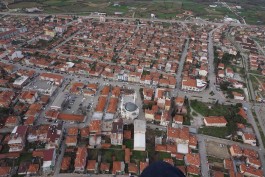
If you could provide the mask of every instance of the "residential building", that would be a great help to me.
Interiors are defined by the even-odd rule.
[[[38,98],[38,94],[37,91],[36,91],[30,90],[32,91],[22,91],[20,95],[19,96],[19,101],[23,103],[33,104],[37,99]]]
[[[80,172],[80,173],[84,172],[86,165],[86,159],[88,154],[87,149],[86,147],[78,147],[76,154],[75,162],[74,166],[75,168],[75,172]]]
[[[183,77],[182,82],[182,90],[193,91],[199,92],[205,89],[205,88],[207,84],[205,81],[198,79],[194,79],[186,77]]]
[[[256,139],[255,135],[254,135],[250,133],[243,133],[242,137],[243,141],[245,144],[249,144],[253,146],[256,146]]]
[[[223,117],[225,116],[210,116],[208,117],[204,117],[204,120],[205,126],[209,126],[220,127],[225,127],[227,124],[227,122],[225,118]]]
[[[235,77],[234,76],[234,73],[232,69],[228,67],[225,69],[225,71],[226,77],[231,78]]]
[[[230,146],[229,151],[230,149],[230,154],[234,157],[241,157],[242,155],[242,150],[239,146],[234,144],[235,145]]]
[[[47,149],[49,150],[44,150],[43,153],[43,160],[42,169],[44,174],[50,174],[53,170],[55,165],[56,155],[56,149]]]
[[[244,95],[238,92],[232,92],[232,94],[234,97],[234,99],[239,100],[244,100],[245,99]]]
[[[97,173],[98,171],[98,162],[97,164],[96,160],[89,160],[88,159],[87,164],[86,170],[91,173]]]
[[[55,123],[56,124],[51,124],[49,127],[47,135],[47,140],[46,149],[51,149],[58,148],[61,142],[63,132],[62,134],[62,123],[57,124]]]
[[[26,138],[28,127],[26,126],[15,126],[10,135],[10,140],[8,142],[9,148],[9,152],[15,152],[22,151],[24,149],[26,142]]]
[[[246,159],[246,163],[251,166],[257,169],[259,169],[261,167],[261,163],[259,159],[251,157],[247,157]]]
[[[41,73],[39,77],[41,80],[51,81],[55,83],[55,85],[61,85],[64,79],[64,77],[60,75],[51,73]]]
[[[121,119],[117,119],[119,120],[115,120],[112,124],[112,129],[110,137],[111,139],[111,144],[114,145],[122,145],[123,143],[123,120]]]
[[[255,167],[249,166],[249,167],[244,164],[241,164],[239,167],[240,172],[245,176],[248,177],[263,177],[263,173],[262,170],[254,168]]]
[[[187,127],[179,128],[175,128],[168,126],[167,129],[167,142],[173,143],[184,144],[188,144],[189,142],[189,136],[190,138],[189,129]]]
[[[114,161],[113,164],[112,173],[113,175],[120,174],[124,174],[125,167],[125,163],[122,161]]]
[[[198,167],[200,167],[201,163],[200,165],[201,161],[200,163],[200,155],[198,154],[192,154],[188,153],[190,154],[186,154],[184,158],[185,164],[188,165],[192,165]]]

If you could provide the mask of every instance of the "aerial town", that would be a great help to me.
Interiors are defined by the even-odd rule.
[[[0,14],[0,21],[0,176],[88,176],[138,176],[153,162],[164,161],[180,169],[188,177],[264,177],[265,173],[265,46],[265,27],[244,25],[228,22],[216,23],[199,20],[193,22],[168,20],[112,18],[101,15],[92,17],[64,15],[24,15]]]

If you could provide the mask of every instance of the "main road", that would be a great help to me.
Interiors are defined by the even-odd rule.
[[[186,41],[185,45],[183,49],[180,61],[178,67],[176,78],[177,82],[176,86],[177,90],[179,88],[180,90],[181,86],[181,82],[182,78],[181,79],[182,72],[186,57],[188,48],[189,46],[189,38],[187,38]]]
[[[176,23],[174,22],[185,23],[189,23],[206,24],[217,25],[221,25],[224,23],[218,23],[214,22],[206,21],[200,18],[197,18],[199,19],[193,18],[194,19],[187,21],[186,19],[185,21],[179,20],[171,20],[161,19],[141,18],[141,21],[161,22]],[[78,14],[74,13],[40,13],[36,14],[32,13],[25,13],[7,12],[0,12],[1,15],[5,15],[20,16],[28,16],[32,17],[41,16],[47,16],[51,15],[62,16],[73,15],[78,16]],[[121,20],[119,19],[126,20],[134,20],[139,18],[125,17],[120,17],[106,16],[105,19],[112,20]],[[97,15],[87,15],[89,16],[82,15],[81,17],[89,19],[97,19],[101,16]],[[231,23],[228,25],[233,26],[250,26],[246,24],[235,23]]]
[[[219,103],[224,103],[225,101],[225,99],[222,93],[217,91],[216,88],[216,78],[214,62],[214,55],[213,40],[212,38],[213,32],[221,27],[222,27],[222,25],[218,25],[218,26],[209,32],[208,37],[208,71],[209,89],[216,95],[220,95],[216,97],[219,99]]]

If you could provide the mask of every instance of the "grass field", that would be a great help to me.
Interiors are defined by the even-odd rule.
[[[124,143],[123,143],[126,147],[127,148],[133,149],[133,142],[134,144],[133,140],[129,139],[131,140],[124,140]]]
[[[105,162],[110,163],[114,160],[119,161],[124,161],[124,157],[125,153],[124,150],[118,150],[109,149],[105,150],[102,150],[102,161]]]
[[[260,93],[262,97],[265,97],[265,91],[263,90],[259,90],[259,88],[261,89],[262,87],[260,83],[264,83],[265,81],[265,77],[256,75],[251,75],[250,73],[249,77],[252,83],[253,89],[259,93],[259,95]]]
[[[208,105],[204,103],[203,103],[195,100],[191,100],[190,103],[192,108],[197,112],[204,116],[221,116],[226,115],[227,111],[227,109],[228,107],[224,105],[219,104],[215,105],[210,104]]]
[[[211,136],[220,138],[224,138],[230,134],[226,133],[228,132],[228,128],[226,127],[202,127],[204,128],[200,128],[199,131],[200,134],[203,134]]]
[[[143,151],[132,151],[132,153],[131,160],[135,162],[136,163],[138,161],[145,161],[147,157],[147,152]]]

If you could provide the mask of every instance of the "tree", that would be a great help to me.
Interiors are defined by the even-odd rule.
[[[226,82],[222,82],[220,85],[220,89],[226,91],[227,91],[230,84],[230,82],[224,81]]]
[[[238,59],[241,58],[241,55],[239,50],[236,55],[237,60]]]

